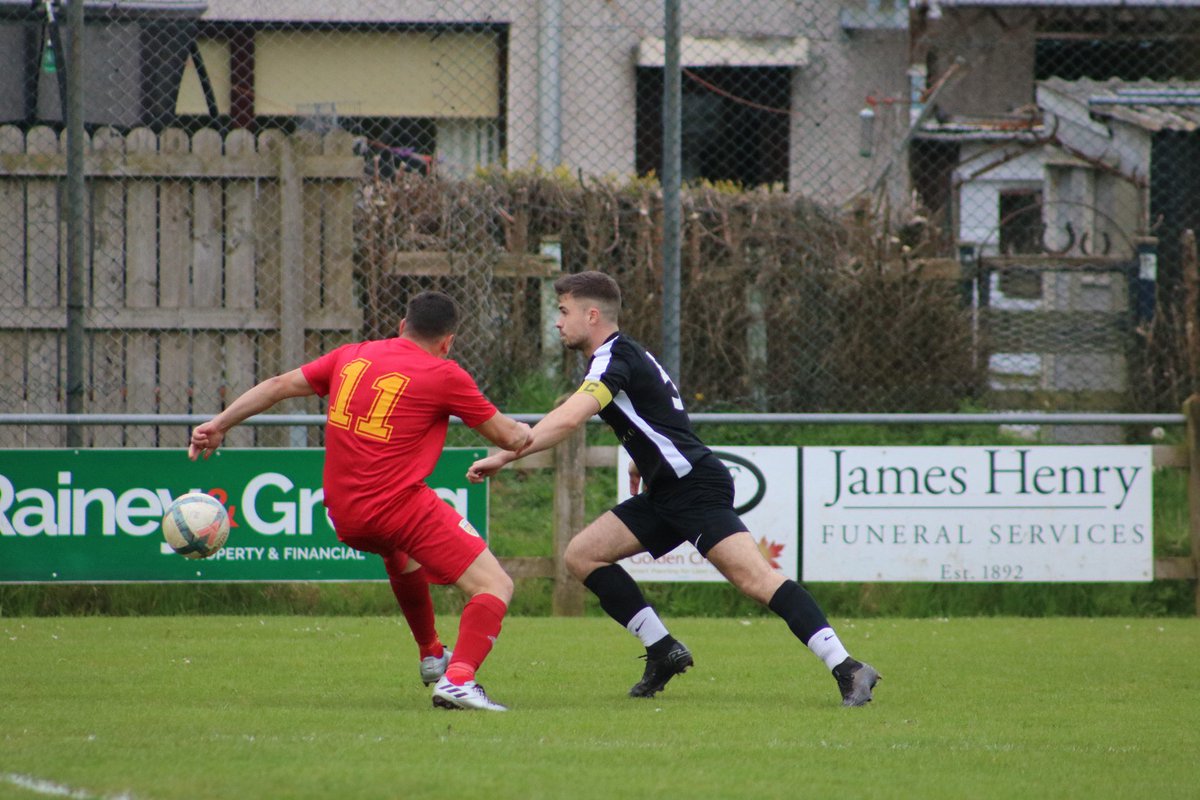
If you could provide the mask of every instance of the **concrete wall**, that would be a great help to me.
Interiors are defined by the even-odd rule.
[[[790,142],[789,186],[794,190],[838,203],[867,187],[884,168],[902,185],[907,172],[902,153],[895,164],[895,142],[907,130],[907,31],[845,32],[838,21],[841,4],[818,0],[757,0],[752,5],[736,0],[698,0],[683,3],[682,28],[688,37],[803,38],[809,42],[809,60],[794,70]],[[663,35],[662,0],[559,0],[562,9],[560,162],[592,174],[631,175],[635,169],[637,43],[643,38]],[[361,24],[493,22],[509,26],[505,153],[512,168],[548,161],[540,152],[539,85],[539,28],[545,3],[538,0],[363,1],[335,0],[211,0],[203,19],[210,22],[277,23],[352,22]],[[89,29],[86,110],[88,121],[129,127],[140,123],[141,47],[136,23],[112,22]],[[0,26],[0,117],[13,121],[24,116],[21,32],[15,24]],[[872,157],[859,156],[859,114],[869,95],[892,101],[879,106]],[[38,113],[44,121],[59,119],[57,89],[53,76],[41,75]]]
[[[895,105],[882,108],[877,146],[871,159],[859,157],[859,113],[868,95],[897,98],[906,97],[907,31],[846,34],[839,24],[840,4],[819,0],[757,0],[753,4],[732,0],[698,0],[682,3],[683,34],[700,37],[806,37],[810,44],[810,62],[795,69],[790,141],[791,161],[789,180],[792,189],[840,202],[863,188],[894,154],[893,136],[904,134],[907,112]],[[661,0],[561,0],[562,16],[560,162],[593,174],[630,175],[635,170],[636,98],[636,48],[641,38],[662,36],[663,6]],[[509,167],[520,167],[547,161],[539,150],[539,27],[543,4],[535,0],[424,2],[413,0],[385,3],[302,0],[211,0],[204,20],[293,22],[346,21],[389,23],[419,21],[444,22],[489,20],[509,24],[506,148]],[[901,178],[906,172],[902,163],[893,165],[891,173]]]
[[[838,22],[838,3],[808,2],[807,6],[819,21],[815,28],[802,31],[812,39],[812,53],[809,66],[795,72],[794,81],[790,187],[797,192],[841,203],[872,184],[876,176],[886,169],[897,185],[897,199],[907,194],[907,154],[896,152],[896,144],[905,134],[909,125],[907,77],[907,30],[843,33]],[[869,96],[878,99],[872,155],[865,158],[859,154],[860,114]]]
[[[962,75],[947,85],[939,97],[938,106],[948,114],[994,116],[1021,108],[1034,102],[1034,39],[1033,16],[1023,11],[1001,11],[993,9],[944,9],[940,20],[931,24],[923,44],[928,47],[938,70],[946,70],[958,57],[963,59]]]

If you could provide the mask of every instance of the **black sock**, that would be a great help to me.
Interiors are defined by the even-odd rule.
[[[830,626],[823,612],[815,600],[801,585],[794,581],[788,580],[783,583],[770,600],[768,607],[785,621],[795,636],[805,645],[817,631]]]
[[[627,626],[636,613],[649,606],[636,582],[623,568],[615,564],[610,564],[593,570],[584,580],[584,585],[597,596],[601,606],[608,615],[623,626]]]

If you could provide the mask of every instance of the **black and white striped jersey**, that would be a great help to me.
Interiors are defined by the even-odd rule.
[[[666,372],[640,344],[618,332],[608,338],[594,353],[589,363],[586,376],[578,391],[593,395],[600,403],[600,417],[610,425],[636,465],[647,486],[653,486],[662,480],[686,476],[699,460],[711,452],[695,434],[677,389]]]

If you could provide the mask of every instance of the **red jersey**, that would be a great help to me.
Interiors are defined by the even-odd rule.
[[[483,396],[471,376],[455,362],[434,356],[410,340],[393,338],[346,345],[300,367],[304,376],[317,395],[329,396],[324,473],[324,501],[338,531],[359,532],[380,529],[408,491],[422,486],[434,468],[444,446],[449,415],[459,416],[470,428],[484,423],[498,412],[495,406]]]

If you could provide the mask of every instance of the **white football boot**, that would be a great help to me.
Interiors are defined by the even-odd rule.
[[[444,648],[443,656],[439,658],[430,656],[421,659],[419,667],[420,678],[425,686],[435,683],[443,676],[452,656],[452,652],[449,648]]]
[[[462,686],[452,683],[443,676],[437,683],[432,693],[432,703],[434,707],[453,710],[465,710],[508,711],[507,707],[490,699],[482,686],[474,681],[467,681]]]

